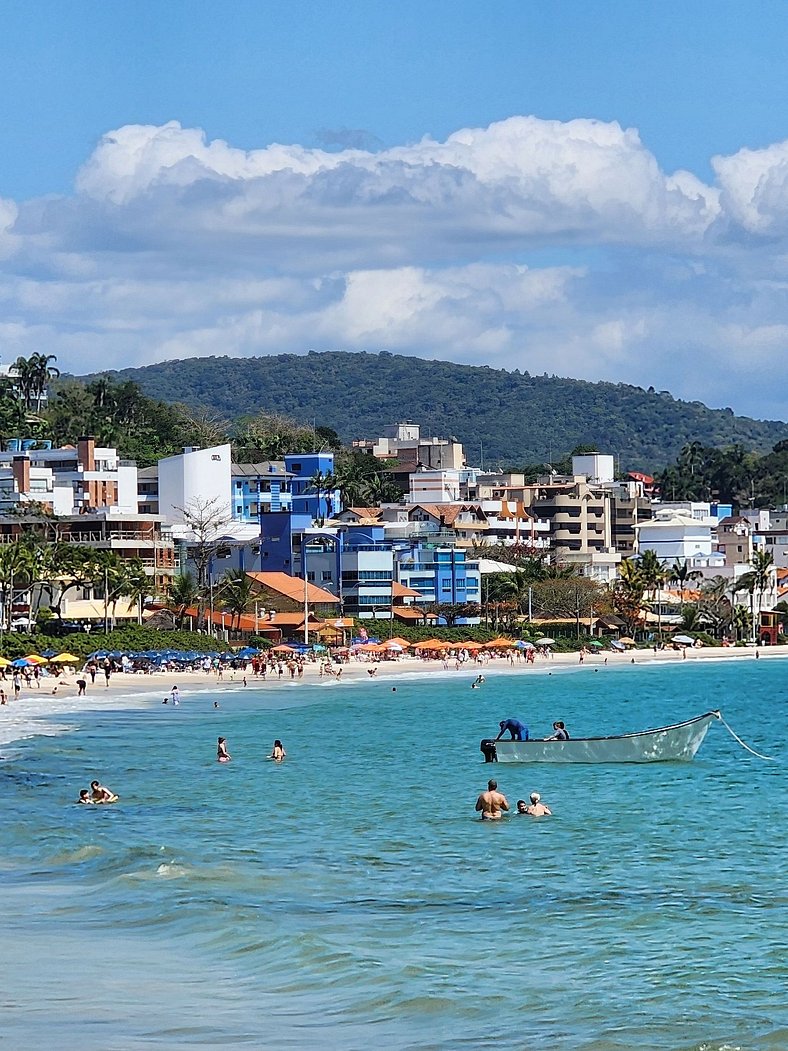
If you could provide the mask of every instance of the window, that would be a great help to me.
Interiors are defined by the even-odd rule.
[[[314,582],[315,578],[315,573],[311,571],[307,571],[307,580],[311,582]]]
[[[332,581],[332,575],[331,571],[322,570],[321,579],[324,581]]]

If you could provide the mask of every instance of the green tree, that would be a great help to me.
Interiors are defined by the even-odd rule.
[[[177,629],[183,629],[186,610],[191,607],[197,607],[201,593],[195,575],[190,572],[181,572],[172,579],[167,595],[168,602],[177,608]]]
[[[231,630],[239,630],[240,624],[240,618],[254,608],[255,598],[257,589],[254,582],[247,573],[241,570],[229,570],[224,575],[219,584],[219,600],[222,609],[231,614]]]
[[[667,578],[668,573],[654,550],[647,549],[640,554],[639,565],[641,577],[645,590],[651,594],[651,601],[656,603],[658,623],[658,632],[661,637],[662,630],[660,591]]]

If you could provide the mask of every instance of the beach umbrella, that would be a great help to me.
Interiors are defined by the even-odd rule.
[[[516,647],[520,649],[531,650],[535,648],[534,644],[531,642],[523,640],[520,640],[515,643]]]
[[[632,646],[636,645],[635,640],[629,637],[623,637],[616,640],[621,644],[625,646]]]
[[[485,644],[485,648],[509,648],[515,645],[514,641],[510,639],[500,637]]]
[[[592,647],[598,648],[602,648],[604,645],[604,643],[598,640],[593,640],[588,644]]]
[[[423,641],[415,644],[414,649],[439,649],[448,648],[448,644],[441,640],[433,639],[431,640]]]
[[[695,639],[686,635],[674,635],[671,641],[683,645],[694,645]]]
[[[11,667],[22,668],[30,666],[30,662],[25,658],[19,658],[11,662]]]
[[[51,658],[51,663],[72,663],[79,662],[80,658],[79,657],[69,653],[61,653]]]
[[[478,650],[484,648],[484,644],[474,641],[468,641],[462,643],[463,648],[467,650]]]
[[[539,639],[535,640],[535,646],[551,646],[556,644],[555,639],[544,637]]]
[[[10,667],[12,663],[10,660],[4,657],[0,657],[0,667],[5,668]]]
[[[26,655],[25,659],[30,663],[35,664],[47,663],[47,658],[36,654]]]
[[[392,652],[403,652],[403,647],[399,644],[392,641],[389,641],[382,646],[382,649]]]
[[[409,641],[403,638],[399,637],[395,637],[388,641],[400,645],[404,649],[409,648],[413,645]]]
[[[284,653],[286,652],[291,654],[295,652],[294,648],[286,644],[281,644],[273,647],[273,652],[277,652]]]

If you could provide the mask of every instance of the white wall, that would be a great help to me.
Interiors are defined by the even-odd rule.
[[[226,444],[206,449],[196,449],[159,460],[159,514],[172,522],[183,522],[183,510],[198,501],[204,503],[214,501],[217,509],[230,518],[232,509],[231,445]]]
[[[574,476],[582,475],[586,476],[589,482],[609,483],[613,481],[615,476],[614,457],[608,454],[596,454],[572,456],[572,472]]]

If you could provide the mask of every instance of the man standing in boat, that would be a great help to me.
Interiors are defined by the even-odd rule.
[[[508,731],[510,734],[510,740],[525,741],[529,740],[528,728],[518,720],[510,718],[499,722],[500,731],[495,740],[500,740],[504,733]]]
[[[501,820],[504,811],[509,811],[509,805],[505,796],[497,790],[497,781],[490,779],[487,791],[481,793],[477,799],[475,809],[480,812],[482,820]]]

